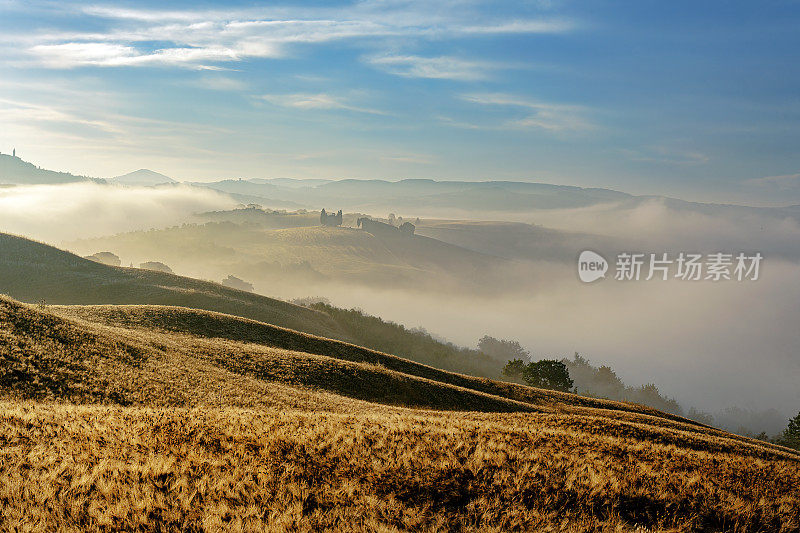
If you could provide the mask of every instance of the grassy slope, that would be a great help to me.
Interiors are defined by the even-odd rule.
[[[156,304],[173,305],[224,312],[324,336],[353,342],[379,350],[390,350],[393,346],[400,351],[394,353],[443,368],[468,372],[478,375],[495,376],[500,372],[496,364],[488,364],[485,359],[433,340],[422,345],[411,333],[397,334],[396,328],[369,317],[356,321],[342,318],[343,312],[332,314],[322,308],[314,311],[250,293],[233,290],[220,285],[183,277],[136,269],[114,268],[98,264],[40,243],[0,233],[0,294],[5,293],[24,301],[35,302],[43,299],[52,304]],[[326,247],[324,240],[332,238],[341,244],[342,235],[358,239],[377,239],[368,233],[339,229],[310,228],[321,240],[306,248]],[[165,244],[166,249],[177,249],[187,244],[178,239]],[[227,228],[223,233],[234,239],[243,237]],[[282,277],[277,283],[286,283]]]
[[[184,306],[235,314],[303,331],[340,338],[344,336],[334,322],[324,314],[285,302],[225,287],[218,284],[152,271],[114,267],[96,263],[46,245],[20,237],[0,233],[0,291],[22,301],[37,302],[42,300],[55,304],[155,304]]]
[[[342,320],[323,310],[314,311],[269,298],[227,288],[220,285],[183,277],[136,269],[115,268],[95,263],[40,243],[0,233],[0,292],[28,302],[45,301],[52,304],[154,304],[173,305],[224,312],[328,337],[350,341],[377,349],[387,349],[387,340],[399,349],[401,355],[449,369],[457,369],[479,375],[496,375],[499,371],[479,358],[432,340],[426,345],[418,345],[412,334],[397,336],[393,327],[369,318],[360,321]],[[309,250],[319,248],[330,250],[324,242],[331,239],[342,245],[342,235],[357,240],[378,240],[368,233],[343,229],[307,228],[321,241],[307,242]],[[176,250],[187,243],[178,238],[165,244],[165,248]],[[235,239],[237,235],[228,228],[223,233]],[[324,251],[321,260],[329,255]]]
[[[343,343],[226,315],[178,308],[144,307],[54,308],[55,314],[3,298],[0,302],[0,323],[3,336],[4,397],[19,399],[65,399],[76,402],[112,402],[124,405],[235,405],[241,407],[257,407],[272,399],[262,393],[244,394],[226,381],[246,382],[253,391],[263,382],[331,392],[342,396],[396,405],[450,409],[533,410],[535,406],[450,383],[435,381],[422,372],[402,373],[403,364],[412,370],[421,365]],[[116,322],[126,328],[108,326]],[[128,314],[131,319],[117,319]]]
[[[795,531],[800,525],[800,455],[782,448],[720,432],[642,408],[459,376],[349,345],[220,314],[166,307],[36,307],[3,298],[0,302],[0,354],[3,368],[0,407],[0,528],[73,529],[123,528],[291,530],[350,529],[375,531],[483,529],[633,530],[637,526],[692,531]],[[435,408],[424,412],[399,406]]]
[[[537,389],[516,384],[444,371],[406,359],[340,341],[315,336],[268,324],[233,316],[192,309],[157,306],[59,306],[50,308],[51,312],[67,319],[80,319],[87,328],[110,327],[115,332],[122,328],[129,334],[134,331],[141,340],[159,338],[157,346],[164,346],[180,335],[179,351],[195,354],[206,352],[201,346],[212,346],[216,352],[214,356],[217,363],[230,367],[234,361],[242,360],[230,347],[245,352],[263,346],[307,354],[319,354],[335,360],[337,365],[347,362],[371,365],[379,369],[441,384],[527,404],[522,406],[515,404],[514,409],[546,406],[564,408],[586,407],[635,413],[667,418],[672,421],[693,425],[698,423],[635,404],[583,397],[561,392]],[[287,378],[260,365],[259,371],[273,379],[282,379],[290,383],[298,382],[302,365],[281,363],[278,368],[292,377]],[[332,384],[335,370],[326,365],[324,382],[311,372],[303,370],[302,382],[324,389]],[[422,396],[413,404],[401,399],[398,404],[407,406],[443,408],[435,399]],[[355,375],[348,375],[340,382],[349,389],[335,389],[334,392],[351,396],[363,394],[358,387],[352,388],[350,381]],[[371,384],[370,394],[375,394],[375,384]],[[279,358],[290,357],[284,352],[280,352]],[[368,400],[375,401],[375,396],[366,396]]]

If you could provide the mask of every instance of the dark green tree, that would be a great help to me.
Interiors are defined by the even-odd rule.
[[[554,360],[542,360],[526,366],[523,372],[523,378],[525,382],[534,387],[542,388],[567,392],[571,391],[573,386],[573,381],[570,377],[569,372],[566,366],[563,362]]]
[[[778,440],[781,445],[800,450],[800,412],[798,415],[789,421],[788,426]]]
[[[509,378],[514,379],[522,379],[523,372],[525,371],[526,366],[525,362],[521,359],[515,359],[507,362],[502,371],[502,375]]]

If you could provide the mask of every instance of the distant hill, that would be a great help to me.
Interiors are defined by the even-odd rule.
[[[241,201],[256,203],[270,201],[272,207],[302,207],[318,209],[323,206],[354,210],[418,210],[424,208],[430,216],[438,209],[510,212],[526,211],[534,209],[575,208],[635,198],[625,193],[606,189],[507,181],[440,181],[425,179],[408,179],[397,181],[345,179],[341,180],[299,180],[287,178],[271,179],[237,179],[193,184],[240,196]]]
[[[97,182],[104,182],[104,180],[82,176],[76,176],[72,174],[63,172],[58,172],[42,169],[17,157],[6,154],[0,154],[0,184],[14,184],[18,185],[35,184],[57,184],[92,181]]]
[[[377,208],[398,210],[441,209],[453,209],[483,211],[526,211],[534,209],[573,208],[624,200],[632,197],[622,192],[605,189],[509,181],[441,181],[422,179],[409,179],[397,181],[344,179],[301,188],[296,186],[271,193],[277,198],[321,205],[334,205],[338,202],[344,209],[366,209]]]
[[[505,260],[424,236],[375,235],[353,227],[320,227],[318,213],[283,214],[251,208],[199,215],[201,219],[219,221],[203,224],[187,224],[161,230],[131,232],[112,236],[71,242],[69,246],[87,254],[102,250],[110,250],[122,257],[138,262],[158,257],[178,272],[192,272],[209,279],[218,279],[230,275],[250,280],[257,287],[268,287],[277,283],[300,283],[310,278],[366,285],[464,290],[478,290],[487,285],[494,268],[505,266]],[[347,214],[344,223],[355,225],[355,216]]]
[[[231,179],[212,182],[190,182],[191,185],[211,188],[220,191],[230,193],[235,193],[252,196],[268,197],[280,189],[276,186],[263,180]]]
[[[325,184],[330,183],[335,180],[325,179],[305,179],[283,178],[261,179],[250,179],[254,183],[267,183],[282,187],[293,188],[299,188],[314,187]]]
[[[257,204],[274,208],[295,208],[310,207],[310,204],[303,199],[302,195],[298,196],[291,189],[301,188],[309,185],[291,186],[287,188],[282,188],[270,182],[273,180],[255,179],[229,179],[212,182],[190,182],[191,186],[211,189],[225,193],[242,203]]]
[[[416,228],[416,233],[449,243],[480,252],[510,259],[535,260],[552,260],[572,263],[582,250],[590,249],[603,252],[613,250],[619,245],[613,239],[603,236],[562,231],[530,224],[511,222],[449,220],[423,220]]]
[[[145,169],[141,169],[123,175],[112,178],[109,181],[117,184],[131,186],[152,186],[164,184],[174,184],[179,182],[167,176],[151,170]]]

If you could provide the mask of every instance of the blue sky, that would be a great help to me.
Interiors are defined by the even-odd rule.
[[[571,2],[549,1],[485,2],[474,0],[259,3],[251,2],[145,2],[85,3],[0,0],[0,151],[8,153],[14,145],[21,156],[44,167],[106,177],[145,167],[185,180],[207,180],[230,177],[512,179],[615,188],[636,193],[665,194],[700,199],[774,204],[800,197],[800,4],[796,1],[735,2]]]

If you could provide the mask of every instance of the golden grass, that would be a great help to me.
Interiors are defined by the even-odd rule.
[[[737,531],[792,532],[800,530],[800,453],[716,430],[639,406],[592,399],[448,373],[385,354],[228,315],[172,307],[35,307],[0,297],[0,530],[279,531],[647,531]]]
[[[388,410],[359,413],[326,413],[228,408],[206,409],[167,409],[15,403],[1,403],[0,499],[3,530],[319,531],[352,531],[632,531],[636,530],[793,532],[799,529],[800,469],[798,461],[776,455],[758,458],[732,451],[698,450],[681,442],[660,442],[626,434],[627,424],[604,421],[599,432],[596,417],[567,417],[550,414],[461,414]]]

